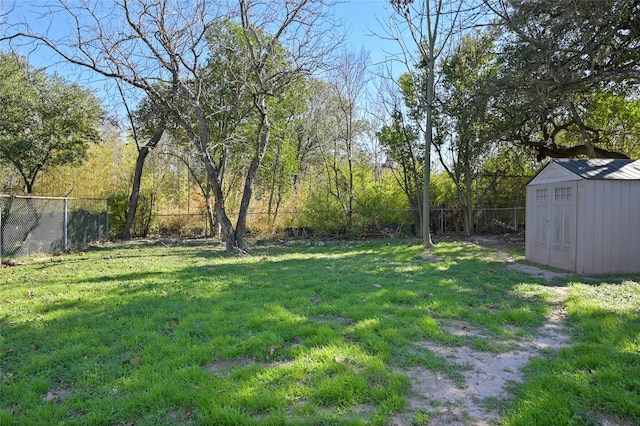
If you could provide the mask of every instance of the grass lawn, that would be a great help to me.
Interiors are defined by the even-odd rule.
[[[492,250],[464,242],[441,241],[428,255],[415,240],[379,240],[325,245],[256,246],[248,257],[228,256],[220,246],[202,245],[180,246],[128,244],[40,259],[28,259],[24,264],[0,269],[0,425],[94,424],[105,425],[276,425],[393,424],[404,418],[406,424],[427,425],[446,407],[413,407],[410,403],[414,389],[407,371],[418,366],[433,371],[464,389],[464,366],[426,348],[424,341],[450,347],[467,347],[497,355],[509,350],[546,323],[554,305],[546,282],[531,274],[513,270]],[[511,399],[486,401],[500,415],[493,422],[514,425],[591,425],[606,419],[625,424],[640,424],[640,276],[593,278],[570,276],[553,282],[552,286],[567,288],[565,329],[571,346],[533,358],[525,368],[525,382],[511,385]],[[455,320],[483,332],[476,335],[453,333],[444,324]]]

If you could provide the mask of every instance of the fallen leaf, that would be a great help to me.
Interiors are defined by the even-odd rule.
[[[132,365],[136,366],[140,365],[141,361],[139,357],[135,357],[129,360],[129,364]]]
[[[34,295],[32,291],[33,290],[28,290],[28,292],[27,297],[32,298]]]
[[[334,359],[333,357],[334,362],[336,362],[346,364],[350,364],[351,362],[352,361],[348,358],[344,357],[337,356],[339,355],[334,355]]]
[[[176,323],[174,324],[179,324],[179,318],[175,317],[173,317],[168,320],[170,322]]]
[[[42,399],[46,402],[60,402],[67,396],[71,394],[71,391],[68,389],[60,389],[62,390],[54,391],[49,391],[45,397]]]
[[[54,392],[48,392],[44,399],[45,402],[56,402],[59,400],[59,396]]]
[[[270,358],[274,355],[275,351],[284,347],[283,345],[274,345],[269,348],[267,355],[267,359],[272,359]]]
[[[169,296],[169,293],[165,291],[162,291],[161,294],[162,297],[166,297]]]

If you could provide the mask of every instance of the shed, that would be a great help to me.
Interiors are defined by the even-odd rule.
[[[553,159],[526,186],[526,215],[525,252],[528,260],[583,274],[626,273],[640,273],[640,160],[602,159],[583,160],[577,159]]]

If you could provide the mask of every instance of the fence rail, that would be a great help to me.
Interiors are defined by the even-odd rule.
[[[108,227],[107,200],[103,199],[86,199],[62,197],[36,197],[0,195],[0,259],[7,257],[18,257],[27,256],[38,253],[49,253],[83,247],[93,242],[108,239]]]

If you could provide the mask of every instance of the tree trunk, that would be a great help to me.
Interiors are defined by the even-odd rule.
[[[255,155],[247,172],[236,228],[235,237],[236,249],[246,250],[245,234],[246,232],[246,221],[254,183],[258,170],[266,151],[270,137],[270,124],[266,102],[266,97],[263,93],[257,97],[256,106],[259,111],[261,118],[260,128],[258,133],[258,137]]]
[[[144,164],[150,151],[158,145],[164,133],[168,118],[167,112],[163,111],[159,124],[153,135],[152,139],[148,141],[146,145],[139,149],[135,168],[134,175],[125,225],[121,235],[121,239],[126,240],[131,239],[131,231],[135,218],[137,210]],[[134,127],[134,136],[136,135]],[[131,123],[133,127],[133,119]]]
[[[133,225],[138,207],[139,195],[144,164],[149,151],[149,146],[144,146],[138,151],[131,192],[129,200],[129,207],[127,212],[126,221],[122,232],[120,238],[124,240],[127,240],[131,238],[131,229]]]
[[[464,231],[467,236],[471,236],[473,233],[473,198],[471,172],[468,162],[465,166],[465,200],[464,223]]]
[[[434,74],[435,70],[434,62],[432,53],[431,60],[428,60],[428,78],[426,114],[425,145],[424,175],[423,216],[423,226],[422,230],[424,247],[428,249],[434,247],[431,237],[430,226],[430,172],[431,168],[430,163],[432,140],[433,137],[432,132],[433,124],[432,120],[433,106],[435,95],[435,78]]]
[[[592,159],[597,158],[595,150],[584,123],[581,118],[573,102],[570,102],[570,109],[573,117],[576,124],[579,128],[588,154],[588,157]]]
[[[275,193],[280,167],[280,157],[282,144],[282,140],[278,144],[276,154],[274,161],[272,181],[270,186],[270,190],[268,204],[267,213],[270,226],[275,222],[275,218],[272,219],[272,210],[274,201]]]

